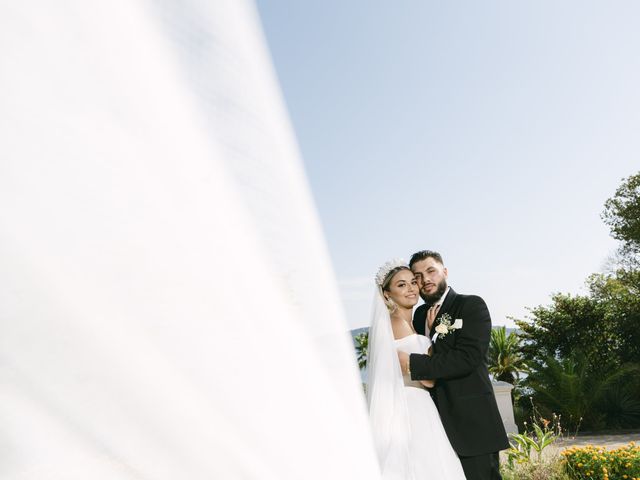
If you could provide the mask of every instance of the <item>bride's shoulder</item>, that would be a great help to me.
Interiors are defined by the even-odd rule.
[[[394,339],[400,339],[414,333],[406,322],[401,319],[397,318],[391,318],[391,323]]]

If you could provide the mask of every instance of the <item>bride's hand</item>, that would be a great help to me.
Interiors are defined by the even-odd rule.
[[[397,350],[398,357],[400,364],[402,373],[404,374],[408,371],[409,367],[410,356],[406,352],[399,350]]]
[[[420,383],[427,388],[433,388],[435,384],[435,380],[421,380]],[[433,352],[433,346],[431,345],[426,352],[426,355],[431,356]]]
[[[435,384],[435,380],[421,380],[420,383],[427,388],[433,388]],[[426,352],[426,355],[431,356],[433,350],[433,346],[431,345]]]

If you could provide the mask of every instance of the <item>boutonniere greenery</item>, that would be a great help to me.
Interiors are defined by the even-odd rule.
[[[449,333],[462,328],[463,324],[463,319],[456,319],[452,321],[452,318],[447,312],[436,319],[437,323],[435,329],[435,334],[433,338],[434,342],[439,336],[444,337]]]

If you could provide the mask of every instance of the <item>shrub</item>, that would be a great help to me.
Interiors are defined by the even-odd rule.
[[[557,440],[562,435],[559,417],[553,415],[552,420],[548,420],[539,415],[535,409],[532,418],[531,430],[527,430],[521,434],[511,434],[512,447],[506,451],[507,460],[506,464],[502,465],[501,472],[504,480],[571,480],[566,471],[563,458],[556,455],[543,457],[543,451]]]
[[[564,450],[561,454],[566,460],[566,471],[572,480],[635,480],[640,479],[640,448],[632,442],[626,446],[613,450],[608,450],[603,447],[589,445],[585,447],[574,447]]]
[[[537,461],[537,460],[520,464],[516,464],[511,467],[503,465],[501,472],[503,480],[572,480],[565,470],[564,461],[555,455],[554,457]]]

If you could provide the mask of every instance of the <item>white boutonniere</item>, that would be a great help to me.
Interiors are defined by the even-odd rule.
[[[447,312],[436,319],[437,323],[432,341],[435,342],[439,336],[443,337],[447,335],[447,334],[463,327],[463,319],[456,319],[452,322],[452,318]]]

